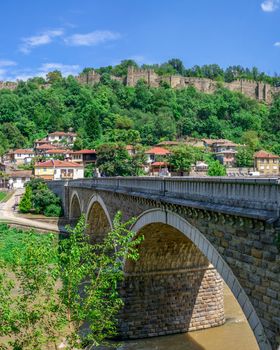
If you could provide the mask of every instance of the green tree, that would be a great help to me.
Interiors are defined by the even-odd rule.
[[[32,191],[30,187],[28,186],[27,186],[24,194],[19,204],[19,210],[23,213],[27,213],[31,211],[32,207]]]
[[[58,82],[62,80],[62,75],[60,71],[58,70],[54,70],[54,71],[47,73],[46,78],[47,82],[51,84]]]
[[[90,140],[98,140],[101,136],[101,127],[98,116],[98,112],[95,105],[94,104],[90,104],[85,107],[85,112],[84,110],[85,118],[85,123],[86,129],[85,127],[86,133],[87,135]]]
[[[191,168],[191,167],[194,163],[200,159],[202,159],[202,151],[194,147],[181,145],[181,146],[176,147],[172,148],[172,153],[169,158],[169,163],[170,165],[175,171],[180,172],[190,172]]]
[[[259,149],[260,147],[260,141],[257,132],[253,130],[249,130],[245,132],[244,132],[241,138],[241,142],[245,144],[251,151],[255,151]]]
[[[252,167],[253,165],[253,150],[248,147],[240,147],[238,148],[238,152],[236,155],[236,165],[239,167]]]
[[[67,349],[77,348],[82,349],[90,342],[94,346],[101,344],[105,339],[117,335],[117,315],[123,305],[123,301],[119,292],[119,287],[124,278],[123,267],[123,261],[130,260],[137,260],[138,256],[137,246],[142,242],[142,237],[137,237],[129,228],[134,222],[134,218],[123,224],[120,212],[113,219],[113,227],[101,244],[92,244],[90,235],[85,234],[85,219],[83,215],[74,229],[68,227],[69,235],[58,244],[57,239],[52,235],[38,235],[32,232],[16,234],[16,245],[9,259],[3,259],[0,263],[0,336],[6,336],[10,344],[14,350],[29,350],[46,348],[56,350],[64,338]],[[0,227],[1,239],[1,250],[7,250],[10,241],[3,239],[3,232],[8,238],[12,233],[12,229]],[[87,332],[80,330],[87,323]],[[1,344],[1,349],[8,349],[5,344]],[[17,284],[17,295],[13,290]]]
[[[95,166],[92,162],[91,164],[87,164],[85,167],[84,171],[84,175],[86,178],[90,178],[93,177],[94,170],[95,168]]]
[[[211,176],[226,176],[226,170],[224,166],[217,160],[215,161],[210,162],[208,169],[208,175]]]
[[[62,209],[61,202],[60,198],[51,191],[47,186],[44,180],[36,178],[29,181],[24,194],[20,202],[19,207],[22,212],[34,212],[38,214],[43,214],[47,216],[62,216]]]
[[[100,170],[101,174],[108,176],[127,176],[131,174],[130,163],[131,159],[126,149],[125,148],[124,144],[118,143],[108,143],[104,144],[97,148],[97,156],[96,165]]]

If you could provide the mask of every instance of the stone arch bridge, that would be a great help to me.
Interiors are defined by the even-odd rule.
[[[118,210],[122,211],[124,220],[134,217],[138,217],[132,229],[137,233],[146,236],[140,247],[140,260],[134,263],[127,263],[125,267],[125,279],[121,292],[126,303],[120,317],[120,333],[125,338],[134,338],[155,336],[197,330],[224,324],[223,293],[223,280],[231,290],[244,312],[261,350],[278,349],[280,340],[280,256],[276,242],[279,236],[280,185],[277,179],[259,179],[247,178],[241,179],[219,178],[161,178],[133,177],[121,178],[118,177],[49,182],[49,187],[62,198],[65,216],[73,224],[81,214],[85,212],[89,230],[96,241],[100,241],[112,226],[112,220]]]

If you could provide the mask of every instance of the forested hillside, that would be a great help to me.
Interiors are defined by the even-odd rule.
[[[103,68],[102,81],[94,86],[80,85],[73,77],[63,78],[59,72],[48,73],[47,80],[48,84],[41,78],[34,78],[25,83],[21,81],[15,91],[0,90],[0,150],[1,154],[11,148],[31,147],[36,138],[44,137],[49,132],[59,130],[67,131],[71,129],[78,132],[79,136],[75,145],[75,149],[95,147],[102,143],[123,141],[128,144],[141,143],[145,145],[155,144],[161,140],[171,140],[188,136],[199,137],[224,138],[240,143],[250,144],[254,149],[262,148],[280,154],[279,138],[280,134],[280,97],[276,98],[271,106],[265,105],[249,99],[239,93],[229,91],[221,87],[215,94],[211,95],[198,92],[193,88],[173,90],[166,84],[159,88],[151,88],[141,81],[137,83],[136,87],[128,87],[117,81],[111,80],[107,70]]]

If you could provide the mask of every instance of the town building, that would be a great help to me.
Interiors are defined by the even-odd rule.
[[[51,147],[49,146],[53,143],[46,138],[48,137],[46,137],[42,139],[35,140],[34,144],[34,148],[35,150],[40,149],[41,149],[40,147],[44,145],[47,145],[45,146],[50,145],[47,147]]]
[[[214,149],[217,144],[222,145],[222,144],[233,143],[229,140],[225,139],[210,139],[204,138],[203,140],[202,138],[203,146],[210,152],[214,152]]]
[[[56,159],[61,158],[61,160],[63,160],[70,157],[69,156],[71,151],[67,150],[54,148],[55,149],[51,149],[47,150],[44,152],[43,153],[44,156],[50,158],[54,158]]]
[[[94,150],[84,149],[82,150],[69,152],[69,159],[79,164],[81,164],[81,163],[85,165],[88,164],[97,162],[96,161],[96,151]]]
[[[74,143],[77,137],[77,133],[69,132],[57,131],[52,133],[48,134],[48,136],[41,139],[39,139],[35,141],[34,146],[35,150],[40,150],[42,145],[46,145],[43,147],[47,147],[49,144],[48,149],[52,148],[49,146],[51,145],[57,146],[61,148],[62,148],[64,144],[68,146],[73,146]]]
[[[68,144],[74,144],[75,140],[76,140],[77,134],[72,132],[67,132],[58,131],[48,134],[48,141],[51,141],[52,143],[57,142],[64,142]]]
[[[29,164],[34,157],[35,155],[34,151],[31,149],[17,149],[8,152],[5,157],[5,161],[10,162],[8,163],[23,164]]]
[[[83,164],[79,164],[74,162],[57,160],[49,160],[44,162],[35,163],[34,169],[35,177],[44,178],[42,179],[49,180],[72,179],[78,179],[84,177],[84,168]]]
[[[48,143],[43,143],[38,145],[38,146],[35,147],[35,152],[38,154],[42,154],[48,150],[53,149],[57,149],[57,146],[51,144],[51,142],[46,142]]]
[[[32,178],[32,171],[30,170],[14,170],[6,174],[6,182],[5,180],[6,187],[8,187],[10,189],[15,189],[24,188],[25,184]]]
[[[153,147],[146,151],[145,152],[146,156],[147,154],[147,163],[151,164],[151,163],[163,161],[172,153],[170,151],[162,147],[156,147],[158,146],[154,147]]]
[[[150,165],[150,171],[149,175],[154,176],[171,176],[171,174],[168,168],[169,166],[168,162],[160,161],[159,162],[155,162]]]
[[[262,150],[254,154],[254,164],[255,168],[260,174],[261,175],[279,175],[279,159],[280,157],[271,153]]]
[[[236,163],[237,148],[239,145],[227,140],[214,140],[216,141],[212,143],[211,147],[212,151],[215,155],[217,160],[219,160],[224,166],[229,167],[234,167]]]

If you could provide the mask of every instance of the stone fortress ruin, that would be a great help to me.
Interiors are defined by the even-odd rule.
[[[173,88],[177,88],[178,89],[192,86],[201,92],[208,93],[214,93],[221,85],[229,90],[242,93],[248,97],[256,100],[270,104],[272,101],[274,95],[280,93],[280,87],[275,87],[267,83],[248,80],[238,80],[228,83],[224,82],[224,83],[205,78],[190,77],[186,77],[179,75],[161,76],[151,69],[140,69],[133,67],[129,67],[128,70],[127,76],[123,78],[114,76],[111,76],[111,79],[119,81],[128,86],[135,86],[140,79],[146,81],[149,86],[157,88],[164,82],[168,84]],[[75,77],[78,82],[82,84],[94,85],[100,82],[101,76],[97,71],[92,70],[86,73],[81,73],[79,76]],[[0,82],[0,89],[8,89],[12,90],[16,88],[17,82]]]
[[[206,93],[214,93],[221,83],[213,80],[204,78],[188,77],[181,76],[179,75],[163,76],[158,75],[153,69],[138,69],[133,67],[129,67],[127,76],[123,79],[118,77],[110,77],[116,80],[123,81],[124,84],[128,86],[135,86],[139,80],[143,80],[147,82],[148,85],[155,88],[160,86],[162,82],[165,82],[173,88],[183,88],[191,86],[195,87],[199,91]],[[224,87],[232,91],[240,92],[249,97],[256,100],[268,103],[272,103],[273,95],[280,92],[280,87],[277,88],[266,83],[247,80],[236,80],[230,83],[222,83]],[[89,84],[94,84],[99,82],[101,77],[96,71],[91,71],[86,74],[82,74],[77,77],[77,79],[80,83]]]

